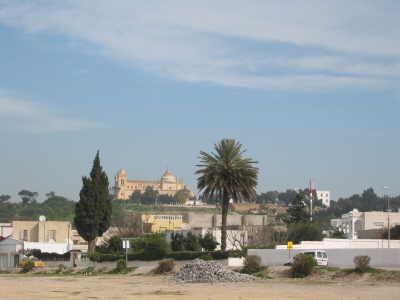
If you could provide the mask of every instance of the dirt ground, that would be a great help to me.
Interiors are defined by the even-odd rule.
[[[348,282],[314,281],[286,279],[260,280],[252,282],[207,284],[203,283],[179,284],[163,276],[106,275],[85,277],[77,276],[47,277],[10,275],[0,277],[0,299],[4,300],[85,299],[176,299],[180,300],[193,299],[217,300],[274,299],[305,299],[309,300],[326,299],[347,299],[374,299],[400,299],[400,285],[380,282]]]

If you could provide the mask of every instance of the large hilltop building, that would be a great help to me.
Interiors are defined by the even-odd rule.
[[[176,178],[169,170],[165,171],[163,175],[159,181],[130,180],[127,179],[127,175],[124,169],[120,169],[117,174],[115,178],[115,196],[117,199],[128,200],[132,193],[136,191],[145,192],[146,188],[150,187],[161,195],[165,195],[174,196],[177,191],[185,189],[190,191],[190,189]],[[191,191],[191,197],[193,194]]]

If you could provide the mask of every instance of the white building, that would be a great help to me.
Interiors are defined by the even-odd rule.
[[[3,270],[16,267],[19,263],[22,257],[24,248],[24,242],[19,240],[14,239],[10,237],[9,237],[0,241],[0,270]]]
[[[344,232],[347,238],[352,239],[358,239],[358,231],[364,230],[379,229],[388,228],[388,224],[390,223],[390,228],[396,225],[400,225],[400,212],[386,212],[380,211],[360,212],[356,209],[354,209],[346,214],[342,215],[340,219],[331,219],[331,226],[340,230]]]
[[[330,205],[330,191],[326,191],[318,190],[316,192],[318,200],[321,200],[323,204],[325,207],[329,207]]]

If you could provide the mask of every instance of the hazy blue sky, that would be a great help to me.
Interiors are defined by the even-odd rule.
[[[400,193],[400,141],[399,137],[400,87],[400,1],[348,0],[241,1],[231,0],[207,1],[147,1],[67,0],[61,1],[39,0],[0,0],[0,192],[14,195],[23,188],[37,191],[42,195],[51,190],[76,200],[81,186],[81,177],[89,172],[96,150],[100,148],[102,161],[111,181],[119,168],[125,168],[130,179],[158,179],[167,167],[193,189],[197,180],[193,174],[199,150],[210,151],[217,140],[228,137],[236,138],[247,147],[248,155],[258,160],[260,169],[259,191],[305,187],[310,177],[314,179],[318,189],[331,190],[333,198],[358,193],[371,185],[380,194],[384,185],[390,186],[392,194]]]

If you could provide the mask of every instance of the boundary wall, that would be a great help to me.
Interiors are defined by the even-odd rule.
[[[355,256],[366,255],[371,257],[371,261],[370,263],[371,267],[379,267],[383,268],[387,267],[392,268],[400,268],[400,249],[374,248],[376,249],[332,249],[314,248],[316,249],[325,250],[328,256],[328,266],[339,267],[354,267],[354,263],[353,261]],[[261,259],[261,264],[265,266],[272,266],[283,265],[289,262],[296,255],[306,250],[294,249],[295,250],[272,249],[248,249],[248,255],[258,255]]]

